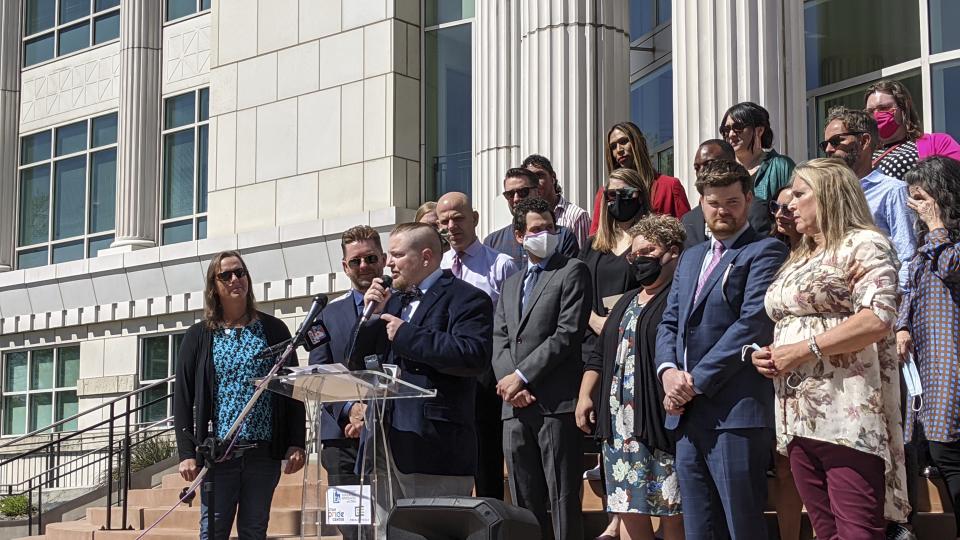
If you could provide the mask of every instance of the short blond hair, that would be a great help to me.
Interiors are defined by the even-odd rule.
[[[644,217],[632,226],[626,233],[634,239],[640,236],[667,249],[676,245],[682,252],[686,238],[686,233],[681,221],[672,216],[664,214],[652,214]]]

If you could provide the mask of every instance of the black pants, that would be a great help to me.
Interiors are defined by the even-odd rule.
[[[952,500],[954,515],[956,522],[956,535],[960,537],[960,440],[948,443],[929,441],[929,451],[932,458],[946,484]]]
[[[476,399],[476,421],[478,444],[478,458],[477,471],[475,475],[475,489],[477,497],[489,497],[502,500],[504,496],[504,477],[503,430],[501,417],[502,407],[502,399],[496,394],[495,381],[493,385],[478,381]]]

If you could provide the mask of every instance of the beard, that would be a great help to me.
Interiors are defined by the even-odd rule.
[[[707,222],[708,226],[712,233],[734,233],[740,228],[733,217],[725,217],[723,218],[715,217]]]
[[[841,158],[847,166],[854,170],[855,165],[859,159],[861,154],[861,150],[859,147],[848,152],[844,155]]]

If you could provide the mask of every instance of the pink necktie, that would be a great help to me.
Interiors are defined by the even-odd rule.
[[[700,276],[695,294],[695,299],[698,299],[702,288],[718,264],[725,250],[723,243],[715,240],[712,252],[712,257],[706,269]]]
[[[454,255],[451,269],[453,274],[457,278],[461,278],[462,270],[461,252],[456,252]]]

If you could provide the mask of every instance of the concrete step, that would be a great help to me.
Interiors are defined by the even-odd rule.
[[[144,536],[145,539],[169,540],[197,540],[198,536],[198,529],[155,529],[151,531]],[[95,531],[95,540],[137,540],[142,531]],[[299,538],[299,535],[276,535],[268,533],[267,540],[278,540]],[[339,534],[335,536],[322,536],[320,540],[343,540]],[[238,538],[235,530],[230,537],[233,539]],[[30,537],[31,540],[36,537]]]
[[[129,496],[128,506],[151,507],[171,506],[180,499],[182,487],[167,488],[161,487],[160,488],[131,490]],[[272,504],[274,508],[301,508],[303,487],[301,483],[293,484],[279,484],[275,490]],[[200,506],[199,496],[195,496],[189,504],[183,503],[184,507]]]
[[[100,528],[88,522],[84,520],[48,524],[45,528],[45,538],[48,540],[94,540],[94,532]]]
[[[167,489],[171,489],[175,488],[180,489],[190,485],[190,482],[185,481],[178,473],[172,473],[163,476],[161,487]],[[302,484],[306,468],[290,475],[281,474],[278,485]],[[317,464],[311,464],[307,467],[310,469],[307,478],[315,478],[314,468]],[[326,472],[321,467],[321,477],[322,481],[326,482]]]
[[[87,507],[85,521],[93,525],[98,528],[102,527],[106,527],[106,508],[102,506],[96,507]],[[144,528],[143,517],[143,507],[137,506],[128,506],[127,511],[127,518],[126,525],[136,530],[140,530]],[[122,508],[111,508],[111,528],[121,528],[123,524],[123,519]]]
[[[299,535],[301,528],[301,513],[299,509],[283,509],[273,508],[270,513],[270,517],[267,534],[276,536]],[[172,512],[153,530],[162,529],[189,529],[198,530],[199,526],[200,512],[199,506],[189,508],[179,507]],[[155,523],[169,508],[145,508],[143,512],[143,522],[148,526]]]

